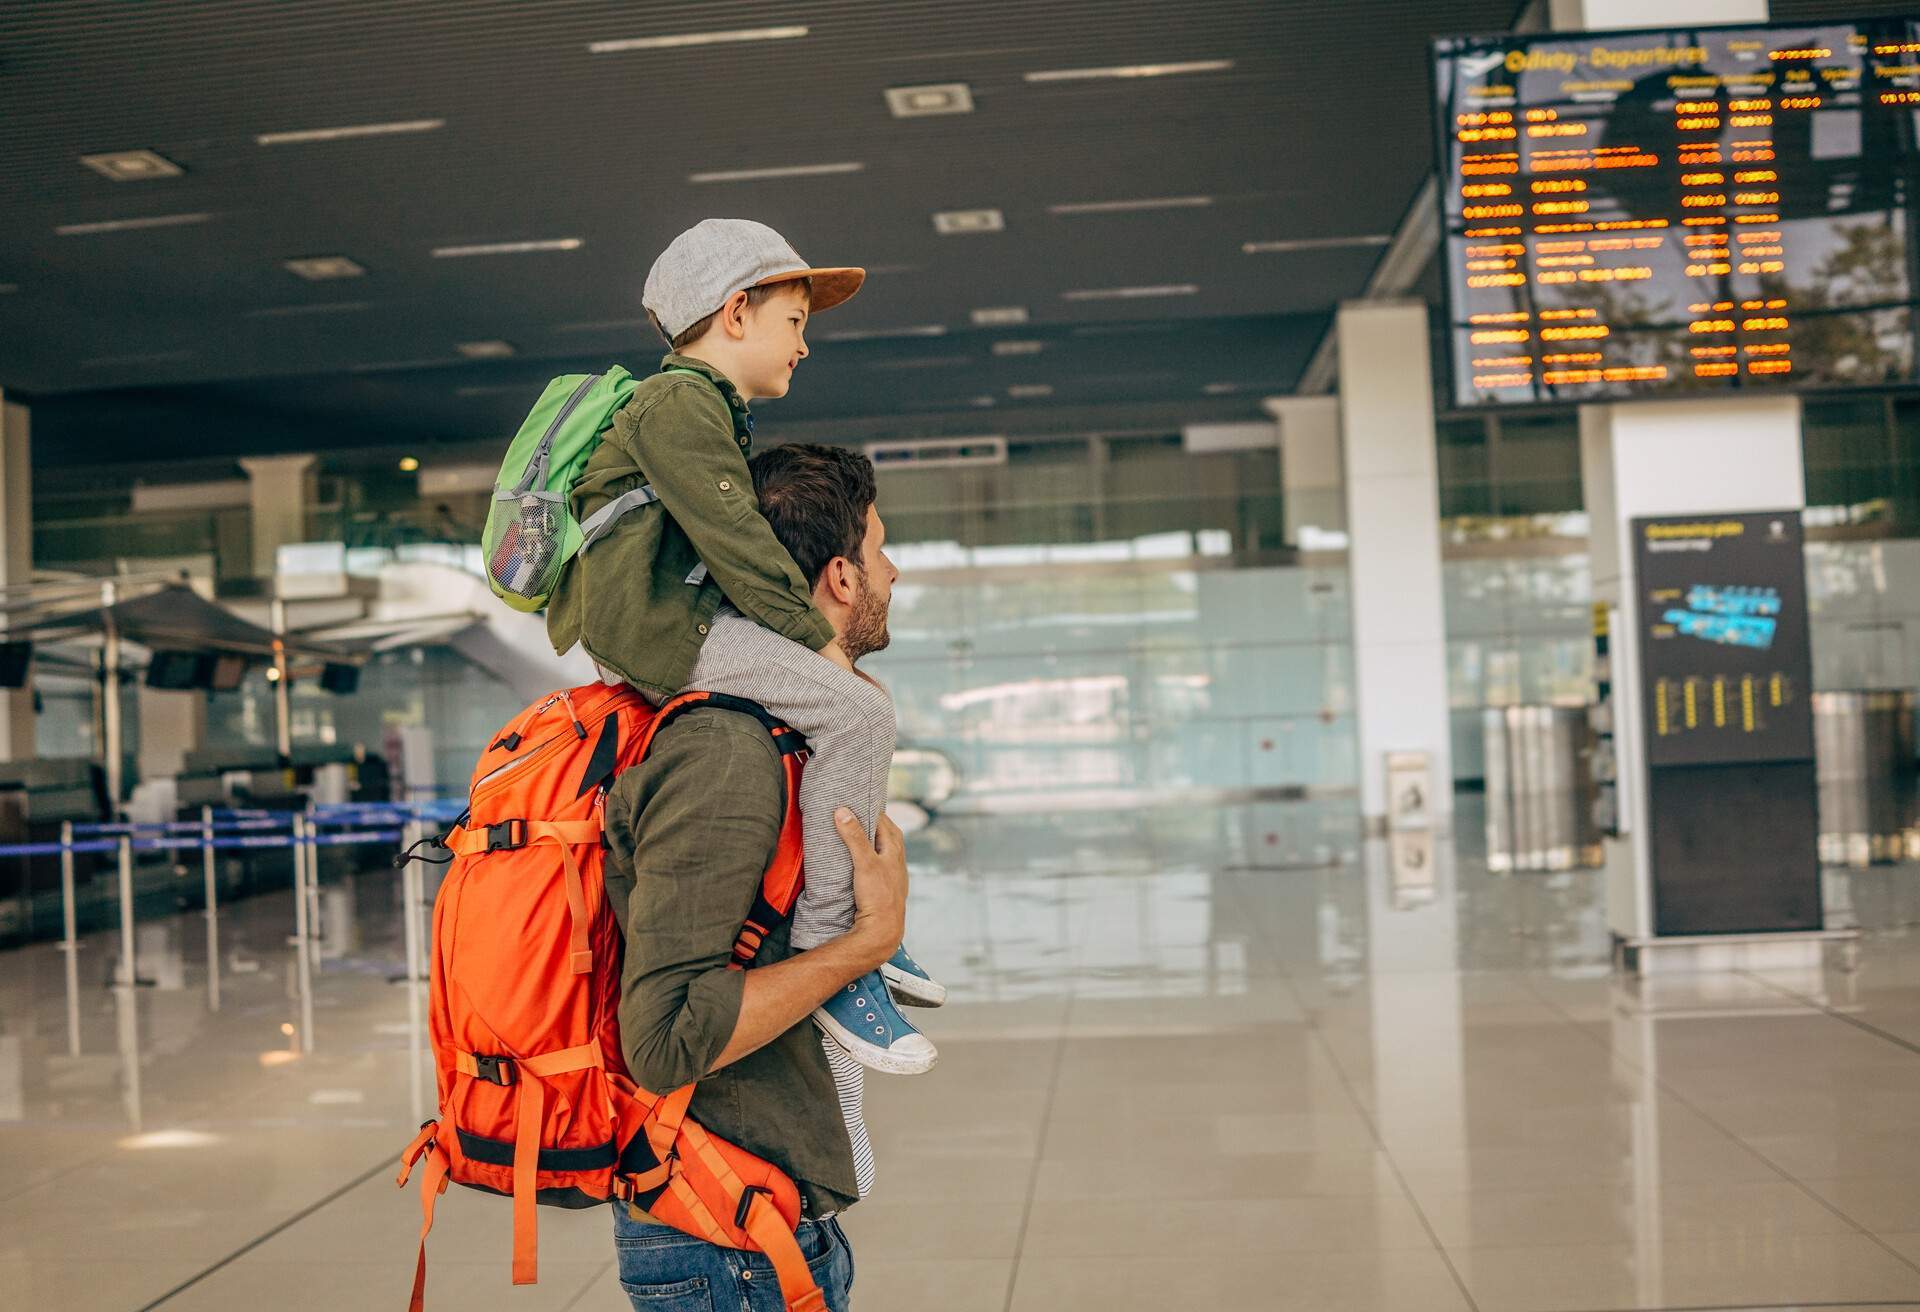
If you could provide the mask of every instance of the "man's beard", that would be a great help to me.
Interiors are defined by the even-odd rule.
[[[888,602],[879,598],[868,584],[866,571],[856,569],[861,586],[839,638],[842,649],[850,661],[857,661],[868,654],[885,649],[891,641],[888,626]]]

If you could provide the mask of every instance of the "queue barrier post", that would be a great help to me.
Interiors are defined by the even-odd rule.
[[[60,853],[63,935],[61,949],[65,957],[65,974],[67,1006],[68,1048],[71,1056],[79,1056],[81,1051],[77,953],[80,947],[77,934],[77,910],[72,821],[66,821],[61,824]]]
[[[294,883],[295,921],[295,961],[300,1013],[300,1046],[303,1053],[313,1051],[313,1033],[310,920],[310,907],[307,891],[306,819],[302,813],[294,813],[291,823]]]
[[[116,982],[120,987],[131,988],[138,982],[135,966],[135,922],[132,839],[130,835],[122,833],[117,840],[121,944],[121,950]]]
[[[208,998],[210,1011],[219,1011],[221,1004],[221,992],[218,917],[217,863],[214,845],[214,823],[212,806],[202,806],[201,829],[203,860],[204,906],[208,978]]]

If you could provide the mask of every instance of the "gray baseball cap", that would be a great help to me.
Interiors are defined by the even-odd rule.
[[[643,304],[671,338],[720,308],[734,293],[748,288],[804,278],[812,279],[811,313],[819,313],[851,299],[865,280],[863,268],[811,268],[775,230],[761,223],[743,219],[708,218],[680,234],[655,261],[644,285]]]

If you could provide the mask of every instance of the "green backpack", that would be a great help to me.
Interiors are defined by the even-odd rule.
[[[623,368],[614,365],[602,373],[560,376],[550,382],[512,440],[498,476],[483,535],[488,580],[494,593],[516,610],[535,613],[546,606],[567,562],[605,534],[618,518],[659,498],[648,485],[617,497],[583,521],[574,520],[571,492],[616,414],[640,383]],[[669,370],[705,377],[691,369]]]

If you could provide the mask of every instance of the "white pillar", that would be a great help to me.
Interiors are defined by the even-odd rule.
[[[1426,753],[1431,768],[1433,814],[1442,833],[1450,826],[1452,807],[1448,693],[1441,589],[1437,460],[1426,307],[1422,302],[1381,300],[1343,303],[1336,318],[1341,448],[1345,472],[1362,810],[1370,828],[1385,820],[1385,758],[1390,751]]]
[[[1301,547],[1301,529],[1308,528],[1331,534],[1344,531],[1346,524],[1341,453],[1340,404],[1336,396],[1271,397],[1263,405],[1277,423],[1281,453],[1281,478],[1287,543]]]
[[[0,395],[0,583],[10,586],[30,583],[32,574],[32,527],[30,414],[27,408]],[[37,752],[31,687],[14,690],[0,689],[0,761],[31,760]]]
[[[314,499],[314,457],[311,453],[281,456],[244,458],[239,461],[251,483],[252,571],[256,577],[270,577],[275,573],[278,547],[307,540],[306,512]]]

